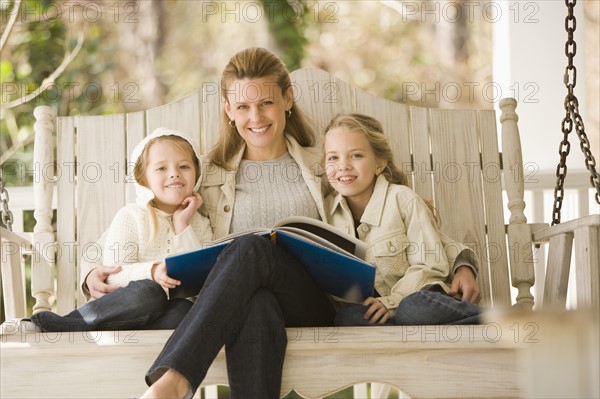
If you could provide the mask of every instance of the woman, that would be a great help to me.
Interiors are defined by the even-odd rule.
[[[231,397],[279,397],[283,362],[286,344],[285,326],[332,326],[335,312],[329,300],[299,263],[269,240],[256,236],[245,236],[229,245],[213,268],[196,302],[168,342],[145,378],[151,386],[143,397],[183,397],[196,391],[218,351],[225,345]],[[222,95],[225,100],[221,139],[203,163],[201,192],[216,238],[252,227],[269,227],[282,217],[299,215],[324,219],[322,178],[309,169],[320,161],[320,151],[313,148],[315,138],[298,107],[294,106],[290,77],[281,60],[267,50],[252,48],[236,54],[224,70],[221,81]],[[244,339],[244,327],[260,330],[251,342]]]
[[[143,398],[190,397],[200,384],[217,353],[225,346],[231,398],[279,398],[286,339],[284,326],[332,326],[335,313],[331,303],[300,264],[268,240],[257,236],[245,236],[230,244],[215,264],[195,304],[175,331],[146,375],[150,387]],[[249,48],[233,56],[222,74],[221,87],[224,103],[221,138],[203,163],[201,194],[216,238],[252,227],[270,227],[281,217],[302,215],[326,220],[323,202],[326,180],[314,167],[322,160],[320,151],[312,147],[315,143],[314,135],[294,101],[289,74],[281,60],[265,49]],[[467,266],[456,273],[456,288],[466,290],[475,301],[478,295],[473,275]],[[254,339],[245,341],[243,332],[254,328]]]

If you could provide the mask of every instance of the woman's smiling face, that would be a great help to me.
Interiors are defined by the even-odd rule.
[[[282,93],[275,79],[270,77],[236,80],[229,85],[225,110],[230,120],[234,121],[238,132],[246,144],[246,152],[244,158],[252,160],[266,160],[273,159],[281,155],[287,150],[285,142],[284,133],[286,122],[286,113],[293,104],[293,96],[291,87],[286,93]]]

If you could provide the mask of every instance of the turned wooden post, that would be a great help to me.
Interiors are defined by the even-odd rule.
[[[34,126],[35,135],[34,158],[34,192],[35,208],[34,215],[36,222],[33,235],[33,246],[37,253],[32,257],[32,295],[36,301],[33,308],[33,314],[42,311],[51,310],[50,298],[54,292],[53,266],[55,262],[56,247],[54,231],[52,227],[52,220],[53,212],[52,205],[53,189],[55,182],[55,168],[53,139],[54,123],[56,116],[55,111],[49,106],[37,106],[34,111],[36,122]]]
[[[511,271],[512,285],[518,289],[517,302],[515,306],[531,310],[534,304],[534,299],[531,293],[531,288],[535,281],[531,235],[530,227],[523,212],[525,207],[524,196],[524,183],[523,164],[519,130],[517,125],[518,117],[515,111],[517,103],[514,98],[506,98],[500,101],[502,133],[502,156],[506,191],[508,198],[508,207],[511,213],[507,230]]]

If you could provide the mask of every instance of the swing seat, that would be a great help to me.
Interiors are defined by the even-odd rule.
[[[550,228],[545,224],[528,224],[523,212],[524,179],[515,99],[501,100],[502,149],[498,148],[497,117],[493,110],[428,109],[385,100],[354,87],[319,69],[302,69],[291,73],[297,101],[320,134],[330,119],[339,112],[361,112],[381,120],[400,167],[409,177],[411,187],[424,198],[432,199],[442,221],[442,230],[454,239],[470,246],[479,258],[478,282],[487,316],[485,325],[446,326],[287,328],[289,343],[284,364],[282,396],[293,390],[306,397],[321,397],[355,384],[370,382],[390,384],[414,398],[497,397],[534,397],[551,385],[553,396],[598,396],[598,259],[600,215]],[[32,241],[40,256],[32,257],[32,295],[36,302],[34,312],[52,309],[63,315],[85,301],[79,289],[86,273],[79,261],[82,254],[95,249],[96,242],[118,209],[135,198],[133,185],[126,182],[128,153],[147,134],[159,126],[181,130],[197,136],[205,153],[217,141],[221,103],[216,86],[207,85],[179,101],[143,111],[113,115],[56,117],[50,107],[36,107],[35,165],[36,225]],[[104,331],[79,333],[20,333],[1,336],[1,398],[133,397],[146,389],[143,376],[173,331]],[[549,270],[544,299],[548,305],[564,309],[569,242],[575,236],[578,260],[587,274],[578,304],[592,313],[567,312],[556,315],[533,309],[534,259],[533,245],[550,241],[550,253]],[[24,280],[20,267],[11,266],[2,256],[3,295],[7,319],[26,316]],[[228,384],[224,351],[220,352],[202,385]],[[56,231],[51,223],[54,190],[58,198]],[[504,221],[503,191],[507,193],[510,218],[508,226]],[[18,240],[2,231],[3,243]],[[511,298],[511,283],[519,294]],[[384,398],[389,388],[378,386]],[[567,356],[555,348],[568,348]]]

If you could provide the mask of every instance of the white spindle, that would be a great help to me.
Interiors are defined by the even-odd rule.
[[[54,181],[54,158],[53,141],[54,121],[57,113],[49,106],[40,106],[35,108],[34,113],[36,120],[34,127],[35,135],[34,158],[34,188],[35,208],[34,215],[36,222],[33,235],[33,245],[39,254],[32,257],[32,295],[36,300],[33,309],[34,313],[51,309],[50,298],[54,291],[53,272],[53,265],[55,261],[56,246],[52,223],[52,200]]]
[[[519,131],[517,125],[518,117],[515,111],[517,103],[514,98],[507,98],[500,101],[500,108],[502,112],[500,119],[502,126],[502,155],[506,190],[508,198],[508,207],[511,213],[508,229],[508,239],[511,267],[512,285],[518,289],[517,302],[516,306],[532,310],[534,300],[530,290],[534,283],[535,279],[533,264],[533,257],[531,241],[531,229],[523,212],[525,207],[524,196],[524,184],[523,165]]]

